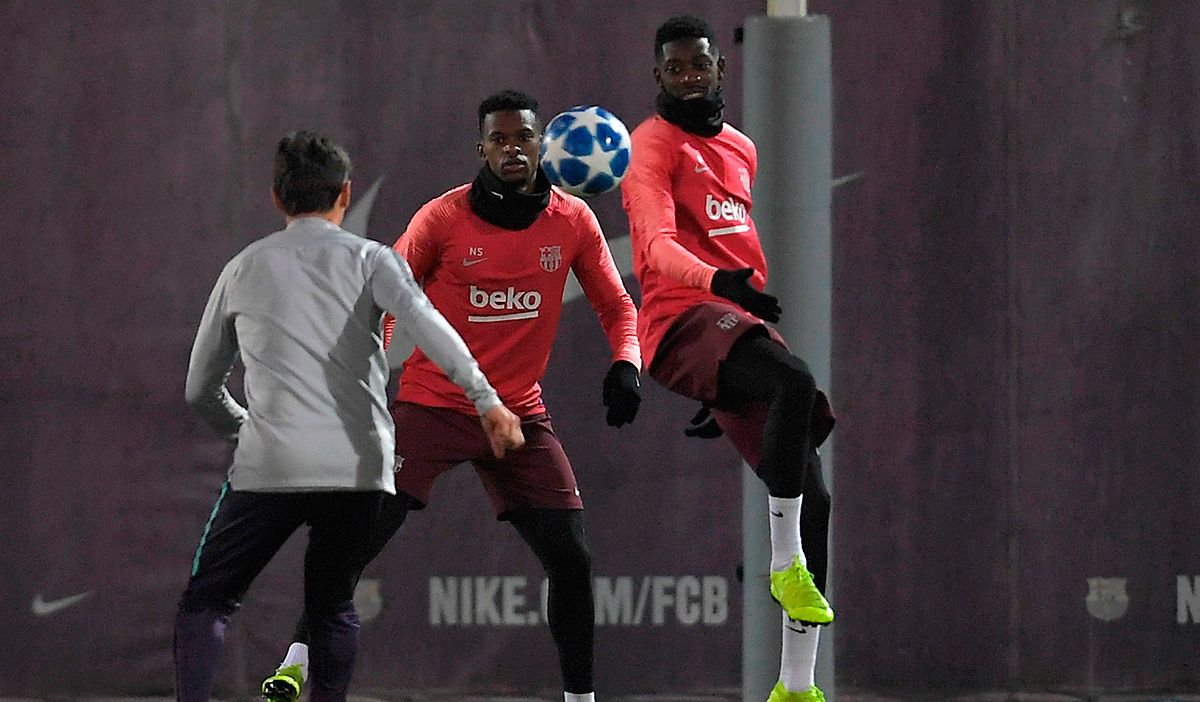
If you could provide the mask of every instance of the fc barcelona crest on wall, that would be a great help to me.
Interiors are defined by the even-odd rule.
[[[1127,578],[1088,578],[1089,590],[1085,600],[1087,609],[1090,615],[1102,621],[1113,621],[1123,616],[1128,609],[1129,599],[1126,589]]]
[[[361,622],[367,622],[373,620],[383,611],[383,599],[380,586],[382,582],[378,579],[364,579],[359,580],[354,592],[353,601]]]
[[[558,244],[553,246],[546,246],[540,247],[540,263],[542,268],[548,272],[555,272],[562,264],[561,248]]]

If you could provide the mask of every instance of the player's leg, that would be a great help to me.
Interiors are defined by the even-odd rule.
[[[548,579],[548,625],[558,650],[566,702],[585,702],[593,699],[594,601],[592,587],[591,556],[586,543],[582,510],[523,509],[511,511],[506,516],[543,566]]]
[[[787,578],[773,577],[773,590],[793,617],[822,623],[832,620],[832,613],[805,566],[799,526],[803,495],[808,485],[809,455],[815,439],[823,439],[833,425],[825,396],[817,391],[812,375],[804,363],[788,352],[781,339],[757,319],[732,306],[718,303],[699,303],[681,314],[663,337],[649,369],[650,375],[669,389],[712,406],[719,425],[768,486],[773,565]]]
[[[409,511],[423,509],[427,503],[435,480],[442,473],[467,460],[482,448],[487,450],[487,440],[480,430],[477,419],[457,412],[407,403],[395,402],[391,409],[396,430],[396,480],[397,496],[386,496],[368,551],[368,562],[376,557],[405,521]],[[307,676],[310,632],[307,617],[302,613],[294,630],[293,641],[275,674],[263,681],[263,696],[274,702],[290,702],[298,698]]]
[[[824,481],[820,456],[815,448],[810,448],[802,507],[800,514],[800,537],[806,559],[806,566],[812,575],[814,583],[818,590],[824,594],[828,571],[828,547],[831,510],[831,498]]]
[[[366,492],[333,492],[310,494],[312,510],[309,520],[310,529],[304,567],[305,577],[304,612],[308,622],[310,645],[312,650],[311,675],[308,686],[311,702],[344,702],[358,647],[359,621],[353,603],[354,590],[362,570],[367,562],[380,512],[382,492]]]
[[[564,689],[564,699],[568,702],[590,702],[594,699],[593,684],[594,611],[590,553],[587,546],[583,527],[582,504],[573,471],[547,416],[539,415],[521,421],[526,445],[498,460],[486,455],[474,461],[483,484],[491,499],[498,518],[510,521],[531,548],[545,569],[549,583],[548,602],[548,625],[558,650]]]
[[[821,628],[796,622],[784,611],[781,628],[782,646],[779,684],[772,690],[769,702],[818,702],[823,699],[822,691],[814,685],[814,669]],[[806,494],[800,516],[800,530],[815,588],[823,591],[827,556],[829,501],[820,472],[819,457],[814,450],[810,455],[814,471],[806,482]],[[744,411],[734,415],[720,411],[714,413],[725,432],[748,462],[757,464],[766,407],[756,406],[750,411]],[[772,571],[774,586],[779,574]]]
[[[285,656],[273,675],[263,681],[262,690],[264,697],[273,702],[288,702],[298,699],[309,676],[309,655],[310,633],[307,614],[303,610],[294,629],[292,641]],[[420,509],[424,506],[415,498],[405,493],[394,495],[384,494],[379,516],[373,529],[365,555],[367,564],[373,561],[403,524],[411,509]]]
[[[803,494],[807,472],[804,468],[809,449],[811,416],[816,397],[815,381],[806,364],[764,333],[750,331],[734,343],[718,371],[718,406],[725,408],[736,407],[754,402],[766,402],[767,406],[758,473],[767,485],[771,496],[795,498]]]
[[[718,370],[718,405],[725,408],[767,403],[760,438],[761,453],[757,471],[768,487],[771,542],[772,593],[793,619],[819,625],[831,622],[834,614],[813,582],[801,540],[801,511],[807,486],[818,484],[811,474],[813,470],[811,435],[812,414],[817,394],[814,380],[806,365],[765,333],[744,334],[733,346]],[[824,501],[828,495],[813,492],[813,500]]]
[[[293,496],[274,493],[253,493],[232,491],[226,482],[209,518],[196,551],[188,584],[180,600],[174,630],[174,650],[177,698],[184,702],[207,700],[211,697],[211,686],[217,660],[229,619],[252,582],[287,539],[303,522],[303,512]]]
[[[779,682],[772,691],[768,702],[819,702],[824,696],[813,680],[820,628],[793,619],[820,619],[832,613],[822,595],[826,571],[829,499],[809,429],[816,390],[806,366],[778,343],[763,335],[735,344],[726,363],[721,366],[722,399],[735,405],[733,397],[756,403],[735,414],[716,413],[727,434],[748,460],[757,459],[758,473],[768,485],[772,550],[771,593],[785,607],[781,625],[782,648]],[[808,407],[808,412],[797,411],[798,406]]]

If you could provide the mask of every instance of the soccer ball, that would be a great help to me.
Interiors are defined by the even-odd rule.
[[[630,161],[631,143],[627,129],[617,117],[602,107],[585,105],[573,107],[555,116],[546,126],[540,150],[541,165],[551,183],[574,195],[585,197],[606,193],[616,188],[625,174]]]

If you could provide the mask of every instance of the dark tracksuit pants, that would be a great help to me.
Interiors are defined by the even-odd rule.
[[[383,492],[375,491],[249,492],[231,490],[226,482],[209,519],[193,560],[191,576],[179,604],[174,635],[177,699],[183,702],[206,702],[210,697],[216,664],[230,615],[236,610],[251,583],[297,528],[307,524],[310,528],[304,566],[305,613],[310,625],[310,665],[308,686],[313,702],[344,701],[357,651],[359,622],[353,604],[354,588],[365,562],[370,537],[378,517]]]

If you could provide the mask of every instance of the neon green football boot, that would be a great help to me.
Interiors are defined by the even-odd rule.
[[[814,685],[808,689],[802,692],[793,692],[789,691],[783,686],[782,682],[778,682],[771,692],[767,702],[825,702],[825,698],[821,690]]]
[[[278,669],[275,675],[268,677],[262,684],[262,698],[268,702],[296,702],[300,696],[304,681],[303,670],[301,664],[292,664]]]
[[[830,624],[834,618],[834,612],[825,598],[816,587],[810,573],[797,555],[789,567],[780,571],[772,570],[770,574],[770,594],[783,608],[791,620],[815,626]]]

